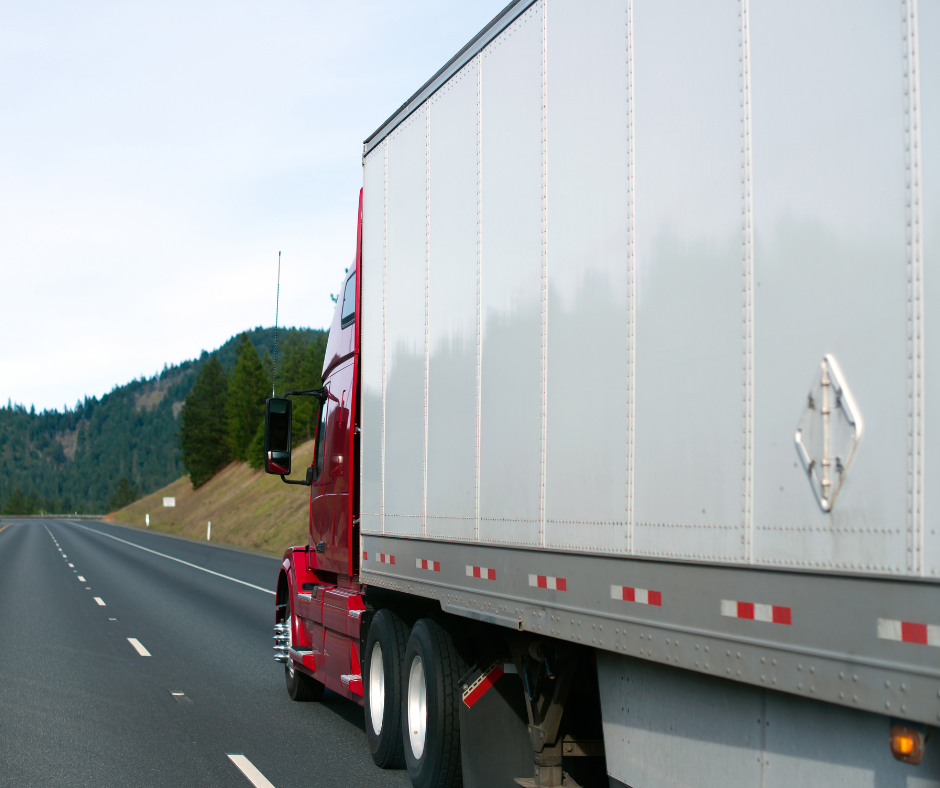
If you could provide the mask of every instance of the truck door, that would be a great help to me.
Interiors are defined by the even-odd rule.
[[[318,553],[318,567],[344,574],[348,573],[349,547],[349,487],[348,480],[351,464],[349,455],[351,408],[350,402],[353,365],[349,363],[333,372],[327,384],[329,396],[321,408],[317,432],[310,521],[311,543],[316,546],[322,543],[323,551]]]
[[[329,383],[326,383],[327,398],[320,406],[313,463],[314,471],[311,498],[309,528],[311,546],[325,545],[329,530],[329,525],[324,516],[323,497],[329,492],[330,478],[325,468],[325,461],[328,456],[327,452],[329,415],[333,406]],[[318,547],[317,566],[322,569],[325,552],[320,552]]]

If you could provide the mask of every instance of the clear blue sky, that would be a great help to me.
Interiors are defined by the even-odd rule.
[[[277,252],[282,251],[280,324],[326,327],[333,312],[330,298],[354,254],[356,203],[361,182],[361,142],[501,9],[508,0],[272,3],[163,0],[137,3],[3,3],[0,9],[0,400],[59,409],[86,395],[102,395],[113,387],[215,347],[241,329],[273,324]]]

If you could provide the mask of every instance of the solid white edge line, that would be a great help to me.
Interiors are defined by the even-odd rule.
[[[275,592],[270,590],[199,566],[183,560],[139,545],[119,538],[115,536],[89,528],[74,522],[70,523],[75,526],[96,534],[102,535],[128,545],[165,558],[228,580],[232,581],[275,596]]]
[[[106,606],[106,604],[101,597],[94,597],[94,599],[99,606]]]
[[[273,784],[265,778],[263,774],[242,754],[226,754],[237,767],[255,788],[274,788]]]
[[[152,656],[146,648],[135,638],[127,638],[128,641],[138,653],[139,655],[144,657],[148,657]]]

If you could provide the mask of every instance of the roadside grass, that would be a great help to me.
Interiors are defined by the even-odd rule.
[[[187,475],[124,508],[108,514],[103,520],[145,528],[145,515],[149,513],[151,528],[197,539],[206,539],[207,523],[211,521],[211,541],[241,546],[280,555],[291,545],[306,544],[310,493],[307,488],[284,484],[279,478],[248,467],[246,463],[232,462],[198,490],[193,490]],[[310,441],[296,447],[292,454],[296,477],[302,477],[313,455],[314,442]],[[176,497],[176,507],[163,507],[163,497]]]

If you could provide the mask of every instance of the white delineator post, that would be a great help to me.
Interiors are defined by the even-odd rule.
[[[150,523],[149,513],[148,513],[146,514],[145,515],[145,523],[148,528]]]
[[[207,532],[207,541],[210,540],[211,534],[211,521],[208,521]]]

